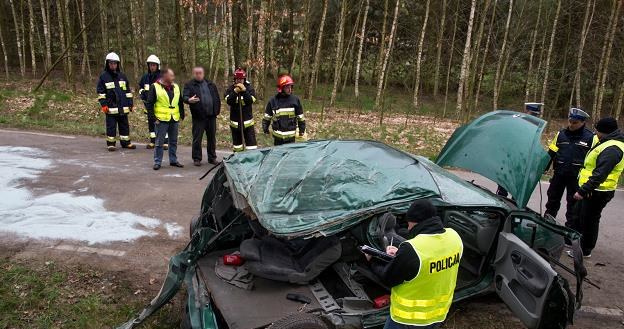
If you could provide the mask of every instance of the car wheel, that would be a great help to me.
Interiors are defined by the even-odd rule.
[[[275,322],[267,328],[272,329],[329,329],[329,326],[318,316],[312,314],[306,313],[295,313],[287,316]]]

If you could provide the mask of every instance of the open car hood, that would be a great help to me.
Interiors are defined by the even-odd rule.
[[[429,170],[415,158],[408,154],[378,142],[370,141],[340,141],[323,140],[285,145],[266,149],[252,150],[235,154],[224,160],[225,169],[234,190],[244,198],[263,226],[274,234],[291,237],[308,235],[318,233],[325,235],[331,234],[347,226],[354,225],[367,215],[378,213],[392,207],[407,207],[413,200],[441,195],[438,187]]]
[[[549,161],[549,157],[541,144],[541,136],[547,121],[526,114],[510,111],[495,111],[486,114],[459,128],[455,131],[442,150],[437,159],[436,163],[441,166],[450,166],[466,169],[480,174],[490,179],[506,189],[515,199],[519,207],[524,208],[529,200],[530,196],[541,177]]]

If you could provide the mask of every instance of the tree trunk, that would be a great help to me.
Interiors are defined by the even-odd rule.
[[[363,15],[363,21],[359,37],[360,40],[356,62],[355,83],[354,91],[356,100],[359,100],[359,82],[360,78],[361,60],[362,55],[363,51],[363,47],[366,34],[366,28],[368,13],[370,6],[370,0],[365,0],[366,4],[365,9]]]
[[[16,43],[18,56],[20,71],[21,76],[24,77],[25,75],[25,70],[24,57],[22,51],[22,40],[20,34],[20,29],[18,23],[18,19],[15,8],[14,1],[15,0],[9,0],[14,23],[16,39]]]
[[[0,46],[3,54],[4,62],[4,67],[6,79],[8,82],[9,78],[8,60],[8,56],[4,39],[2,29],[1,23],[0,26]]]
[[[309,76],[310,52],[310,36],[311,8],[312,0],[306,0],[304,4],[304,9],[305,17],[303,35],[303,46],[300,65],[300,77],[301,81],[305,82],[309,81]]]
[[[400,4],[400,0],[397,0],[394,11],[394,16],[388,42],[383,61],[377,84],[377,91],[375,103],[375,108],[378,109],[381,103],[382,94],[384,89],[384,81],[386,73],[387,67],[390,57],[398,22],[399,10]]]
[[[340,76],[343,52],[344,28],[346,17],[346,9],[347,5],[344,1],[341,4],[341,9],[339,19],[339,25],[337,38],[336,51],[335,63],[334,70],[334,79],[333,86],[331,94],[330,102],[330,106],[333,106],[335,101],[338,85],[340,80]]]
[[[576,106],[581,106],[581,81],[582,59],[585,45],[586,41],[593,18],[594,13],[596,4],[596,0],[588,0],[586,5],[583,24],[581,34],[578,51],[577,52],[577,58],[573,89],[571,94],[575,94]],[[572,107],[571,101],[569,106]],[[570,99],[572,100],[572,96]]]
[[[612,18],[613,17],[607,37],[607,49],[604,61],[602,76],[600,82],[600,86],[595,108],[596,114],[596,118],[600,117],[602,108],[602,104],[605,91],[605,86],[608,74],[610,61],[614,38],[617,28],[618,22],[620,18],[619,14],[622,4],[622,0],[615,0],[613,5],[617,6],[613,12]]]
[[[429,16],[429,12],[430,0],[427,0],[425,7],[425,14],[419,40],[417,53],[416,66],[416,72],[414,92],[413,100],[413,104],[415,111],[418,111],[419,101],[419,94],[421,74],[422,58],[424,39],[426,34],[426,30]]]
[[[460,70],[460,75],[458,83],[457,100],[456,114],[459,118],[463,108],[463,100],[464,86],[467,75],[468,65],[470,61],[470,51],[472,32],[473,25],[474,21],[474,17],[476,6],[476,0],[471,0],[471,9],[468,24],[466,39],[463,54],[462,62]]]
[[[469,70],[466,84],[464,89],[466,90],[465,99],[468,100],[472,99],[474,86],[475,84],[475,79],[477,79],[477,74],[479,66],[479,56],[481,52],[481,44],[482,40],[488,13],[490,8],[491,0],[486,0],[483,7],[480,20],[479,26],[475,40],[471,51],[474,56],[470,61],[469,66]],[[467,111],[468,109],[467,115],[469,116],[471,112],[471,105],[466,105]]]
[[[224,57],[223,80],[224,83],[228,81],[230,62],[230,53],[229,34],[228,17],[227,10],[227,4],[228,3],[224,2],[221,9],[222,17],[222,33]]]
[[[499,59],[503,59],[506,54],[507,48],[506,50],[509,28],[512,14],[513,10],[513,0],[510,0],[509,5],[507,17],[505,26],[504,35],[500,52],[498,55],[499,60],[497,62],[494,84],[493,89],[493,108],[494,110],[498,109],[498,102],[500,86],[502,78],[501,75],[501,67],[502,61]]]
[[[74,82],[75,82],[73,71],[73,46],[71,42],[73,38],[69,7],[70,0],[65,0],[63,7],[63,13],[65,29],[65,47],[70,50],[67,53],[67,62],[68,80],[72,85],[75,90]]]
[[[27,0],[28,9],[29,15],[29,44],[31,56],[31,64],[33,77],[37,76],[36,75],[36,50],[34,44],[34,34],[35,30],[34,19],[34,13],[32,4],[32,0]]]
[[[191,66],[194,67],[197,65],[197,32],[195,14],[194,2],[190,4],[189,10],[189,14],[191,29],[191,49],[190,54]]]
[[[438,35],[436,46],[436,60],[435,65],[434,80],[433,97],[436,98],[438,94],[439,84],[439,78],[441,58],[442,42],[444,35],[446,24],[447,0],[442,0],[442,17],[440,21],[440,25]]]
[[[176,35],[175,39],[176,43],[176,61],[178,66],[181,71],[186,72],[184,53],[186,46],[186,39],[182,21],[184,13],[181,1],[176,0],[174,4],[175,9],[176,23],[175,21]]]
[[[230,58],[229,58],[231,73],[235,72],[236,64],[234,54],[234,47],[233,42],[234,44],[233,31],[233,18],[232,20],[233,0],[227,0],[227,23],[228,29],[227,27],[228,41]]]
[[[456,7],[454,21],[452,38],[451,39],[451,46],[449,59],[447,69],[445,89],[445,94],[443,110],[443,117],[446,117],[448,95],[450,76],[453,60],[454,51],[455,45],[455,39],[456,35],[458,18],[459,14],[459,6],[462,1],[457,1],[457,5]]]
[[[561,0],[558,0],[554,19],[553,20],[552,33],[551,31],[550,43],[548,49],[545,66],[544,77],[542,88],[541,98],[540,102],[543,103],[545,102],[548,80],[550,69],[550,64],[554,42],[555,40],[557,25],[559,17],[561,5]]]
[[[624,101],[624,83],[623,81],[620,85],[617,102],[616,101],[616,106],[614,111],[616,120],[620,119]]]
[[[263,98],[265,94],[266,74],[265,69],[266,65],[265,60],[265,43],[266,37],[265,33],[266,27],[266,18],[267,0],[260,0],[260,10],[258,20],[258,28],[257,53],[256,55],[259,68],[258,71],[258,94],[260,98]]]
[[[154,0],[155,11],[154,14],[154,27],[155,35],[156,45],[160,45],[161,44],[160,25],[160,14],[161,10],[160,9],[160,0]]]
[[[314,58],[314,62],[311,76],[310,81],[308,85],[308,99],[312,99],[314,90],[317,80],[318,72],[320,61],[322,44],[323,38],[323,34],[326,17],[328,5],[328,0],[324,0],[323,5],[323,9],[322,14],[317,41],[317,44]]]
[[[487,57],[489,50],[491,37],[492,35],[492,30],[494,22],[496,15],[496,9],[498,0],[494,0],[494,4],[493,7],[488,30],[488,33],[485,44],[485,48],[483,52],[483,57],[482,64],[477,75],[476,89],[474,99],[474,107],[475,111],[478,111],[478,107],[480,95],[480,90],[484,72],[487,61]]]
[[[526,77],[525,82],[525,92],[524,103],[528,102],[529,93],[532,88],[533,80],[531,79],[532,75],[535,50],[536,43],[538,30],[540,29],[541,23],[542,0],[539,0],[538,11],[536,22],[532,34],[531,48],[529,58],[529,63]]]
[[[49,10],[45,0],[40,0],[40,6],[42,17],[42,22],[44,37],[45,49],[44,66],[46,70],[50,67],[52,63],[51,54],[51,46],[50,23],[48,19],[48,15],[46,14],[46,10]]]
[[[88,42],[87,37],[87,33],[82,33],[82,38],[83,56],[81,66],[81,75],[85,75],[85,67],[90,81],[92,77],[92,75],[89,60]],[[85,13],[86,11],[85,6],[86,4],[84,0],[78,0],[78,7],[80,11],[79,20],[81,29],[86,29],[86,20],[85,22],[86,17]]]
[[[376,73],[380,72],[384,59],[386,37],[387,27],[388,9],[389,11],[388,4],[388,0],[384,0],[384,14],[382,24],[382,29],[379,42],[379,49],[377,57],[375,69],[374,68],[373,73],[370,78],[374,81],[376,77]]]
[[[247,60],[249,61],[253,59],[254,58],[253,49],[253,42],[254,26],[253,13],[254,0],[247,0],[246,5],[247,3],[247,15],[248,41]]]

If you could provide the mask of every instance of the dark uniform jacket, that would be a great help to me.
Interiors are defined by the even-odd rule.
[[[130,84],[126,76],[119,69],[116,71],[112,71],[107,68],[100,74],[97,85],[98,100],[101,106],[108,106],[109,110],[109,115],[126,115],[129,108],[133,107],[133,98],[130,87]],[[123,111],[125,107],[127,111]]]
[[[145,103],[147,100],[147,92],[149,91],[151,84],[152,84],[159,80],[161,74],[160,70],[155,71],[157,72],[149,72],[144,74],[139,82],[138,87],[139,85],[139,91],[140,97]]]
[[[270,99],[265,109],[265,112],[263,120],[263,132],[268,133],[270,123],[275,135],[275,132],[294,132],[298,126],[300,135],[305,134],[305,120],[302,106],[298,97],[294,95],[290,95],[283,93],[279,93]],[[288,109],[294,109],[294,115],[282,115],[281,110],[286,110]],[[293,139],[296,136],[292,135]]]
[[[209,117],[215,117],[220,114],[221,102],[216,85],[212,81],[205,79],[208,85],[211,96],[211,103],[204,99],[203,99],[200,86],[201,82],[194,79],[192,79],[184,85],[183,95],[182,99],[188,104],[193,118],[195,120],[203,120]],[[195,95],[200,98],[200,101],[194,104],[190,104],[188,100]]]
[[[371,261],[371,266],[373,271],[387,287],[393,287],[415,278],[419,272],[420,260],[413,247],[408,243],[402,243],[399,247],[394,259],[388,263],[382,261],[374,258]],[[409,232],[408,240],[420,234],[438,234],[446,232],[440,217],[435,216],[422,221],[415,225]]]
[[[592,173],[592,175],[586,183],[579,188],[579,194],[585,197],[601,185],[601,183],[605,181],[607,177],[618,163],[621,161],[624,154],[620,148],[616,146],[610,146],[601,151],[596,161],[596,166]],[[610,140],[616,140],[624,142],[624,134],[619,130],[617,130],[606,136],[596,145],[593,147]]]
[[[242,122],[254,119],[253,118],[253,109],[252,104],[256,102],[256,94],[254,89],[249,82],[245,81],[244,84],[246,91],[242,93],[238,94],[234,91],[234,85],[232,85],[226,90],[225,95],[225,99],[230,108],[230,120],[238,124],[241,120],[240,116],[239,99],[240,97],[242,100],[242,116],[243,114]]]
[[[592,148],[594,139],[594,133],[585,127],[572,132],[567,128],[561,129],[558,133],[555,140],[551,143],[549,153],[553,160],[553,167],[555,173],[576,176],[583,165],[586,154]]]

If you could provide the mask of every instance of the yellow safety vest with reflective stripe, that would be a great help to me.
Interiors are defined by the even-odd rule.
[[[170,100],[166,90],[160,83],[154,83],[153,85],[155,89],[156,95],[156,100],[154,106],[154,114],[159,121],[169,121],[173,119],[175,121],[179,121],[180,117],[179,105],[180,93],[180,89],[178,85],[174,83],[173,86],[173,98]]]
[[[605,149],[611,146],[616,146],[624,152],[624,142],[613,140],[609,140],[600,144],[590,150],[585,159],[584,163],[584,167],[579,173],[579,187],[586,183],[593,174],[593,171],[596,167],[597,160],[601,152]],[[620,175],[624,169],[624,157],[613,169],[606,178],[604,182],[602,182],[596,190],[601,191],[611,191],[616,190]]]
[[[457,279],[459,264],[463,251],[463,245],[460,237],[457,232],[450,228],[445,228],[445,232],[438,234],[420,234],[405,242],[412,246],[420,260],[419,272],[414,279],[405,282],[391,289],[391,295],[390,314],[393,321],[407,325],[424,326],[444,321],[452,302]]]

